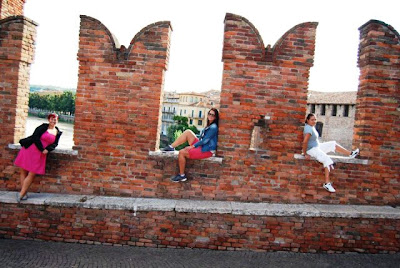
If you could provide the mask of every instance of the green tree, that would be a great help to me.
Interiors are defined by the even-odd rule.
[[[58,101],[55,103],[58,103],[59,107],[59,111],[61,111],[66,114],[74,114],[75,110],[75,95],[70,91],[65,91],[61,96],[60,94]]]
[[[40,95],[36,93],[31,93],[29,96],[29,107],[32,108],[38,108],[39,110],[41,100]]]
[[[29,108],[35,108],[48,111],[54,111],[60,113],[73,115],[75,112],[75,102],[76,96],[73,92],[69,91],[65,91],[62,95],[54,94],[41,95],[37,93],[31,93],[29,97]]]
[[[169,144],[170,144],[175,141],[177,137],[183,133],[186,129],[188,129],[192,130],[195,134],[199,134],[199,130],[194,126],[190,126],[189,128],[188,122],[188,118],[183,116],[174,116],[173,120],[175,121],[175,124],[167,128],[167,135]],[[175,149],[179,150],[189,145],[186,141],[186,143],[179,146]]]

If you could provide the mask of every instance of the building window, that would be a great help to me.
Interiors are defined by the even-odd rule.
[[[194,117],[194,110],[192,110],[192,112],[191,116]]]
[[[314,104],[312,104],[311,107],[311,113],[315,113],[315,109],[316,105]]]
[[[193,124],[193,119],[190,119],[189,122],[189,124]]]
[[[332,105],[332,116],[336,116],[337,114],[337,105]]]
[[[326,111],[326,106],[327,105],[323,104],[321,106],[321,113],[320,111],[321,115],[325,115]]]
[[[315,127],[320,137],[322,137],[323,129],[323,123],[321,122],[317,122]]]
[[[198,120],[198,125],[201,126],[202,126],[202,120]]]
[[[175,106],[173,109],[173,113],[175,114]]]
[[[180,116],[182,116],[182,110],[180,110]]]
[[[184,114],[186,114],[186,108],[184,111]]]
[[[202,111],[199,111],[199,118],[202,118]]]
[[[344,105],[344,111],[343,115],[344,117],[348,117],[349,115],[349,105]]]

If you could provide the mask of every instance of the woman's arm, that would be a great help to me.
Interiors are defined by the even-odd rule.
[[[214,124],[213,123],[207,131],[206,131],[204,136],[203,139],[193,145],[196,148],[203,145],[208,143],[212,137],[213,138],[216,134],[217,136],[218,131],[218,127]]]
[[[311,135],[310,133],[307,133],[304,135],[304,139],[302,145],[302,155],[306,155],[307,148],[309,139],[310,139]]]
[[[44,149],[40,139],[40,137],[44,134],[48,127],[48,124],[43,124],[36,128],[32,136],[33,142],[37,148],[38,150],[42,152]]]

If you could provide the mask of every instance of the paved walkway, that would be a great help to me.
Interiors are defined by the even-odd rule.
[[[113,246],[78,244],[50,242],[0,239],[0,267],[7,267],[82,267],[161,267],[165,268],[192,267],[227,267],[231,268],[236,267],[311,267],[399,267],[400,261],[400,254],[360,254],[356,253],[346,254],[311,254],[276,252],[269,253],[263,252],[239,251],[221,251],[194,249],[170,249],[144,248],[128,246]]]

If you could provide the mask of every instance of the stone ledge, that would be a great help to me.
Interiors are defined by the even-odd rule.
[[[351,158],[342,156],[330,155],[329,156],[334,162],[339,163],[359,164],[364,165],[368,165],[369,160],[365,159]],[[308,160],[302,155],[300,154],[294,154],[294,158],[296,159],[309,161],[313,160],[317,161],[316,159],[312,157]]]
[[[149,151],[149,156],[164,158],[178,158],[179,151],[175,151],[165,152],[159,150],[157,151]],[[212,156],[212,157],[204,159],[201,160],[208,161],[222,163],[223,158],[221,157]]]
[[[78,151],[77,150],[67,149],[58,149],[56,148],[55,150],[50,153],[54,153],[61,154],[74,155],[78,155]],[[8,144],[8,148],[10,149],[17,150],[21,149],[21,145],[19,144]]]
[[[134,213],[142,211],[173,211],[185,213],[208,213],[221,214],[244,215],[270,216],[287,217],[312,217],[335,218],[365,218],[388,219],[400,219],[400,208],[395,208],[388,206],[348,205],[306,204],[253,203],[222,201],[197,200],[179,199],[181,200],[170,199],[145,198],[123,197],[101,196],[59,194],[43,193],[29,193],[29,199],[21,202],[21,205],[45,205],[59,207],[76,207],[92,209],[99,209],[128,210]],[[16,204],[16,192],[8,191],[0,191],[0,203]]]

